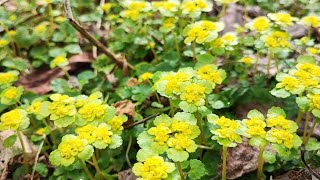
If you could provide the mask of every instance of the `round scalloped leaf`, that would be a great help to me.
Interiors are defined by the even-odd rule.
[[[112,119],[116,114],[116,108],[112,106],[108,106],[106,109],[106,111],[104,119],[106,122]]]
[[[144,131],[140,133],[137,138],[137,143],[139,144],[140,148],[149,148],[151,144],[153,141],[153,137],[146,132],[148,131]]]
[[[197,124],[197,120],[194,115],[189,113],[183,112],[179,112],[175,114],[173,118],[178,120],[179,121],[187,122],[187,123],[195,125]]]
[[[320,110],[318,109],[314,109],[313,108],[312,113],[316,118],[320,118]]]
[[[220,116],[218,116],[215,114],[209,114],[207,117],[208,122],[213,123],[211,124],[215,124],[215,121],[220,118],[218,117]]]
[[[168,176],[166,180],[180,180],[181,178],[181,177],[177,169],[177,167],[172,173],[168,174]]]
[[[291,120],[289,120],[290,127],[291,128],[287,130],[292,133],[297,131],[298,127],[297,123]]]
[[[73,157],[68,158],[70,159],[62,158],[61,159],[61,165],[66,166],[66,167],[72,165],[75,161],[75,157],[71,156]]]
[[[197,107],[195,105],[187,103],[186,101],[181,101],[179,104],[180,109],[181,109],[185,112],[193,113],[197,111]]]
[[[92,156],[94,152],[94,150],[92,146],[90,145],[86,145],[88,146],[85,146],[82,152],[78,154],[78,158],[85,161],[86,160],[90,159]]]
[[[248,142],[250,144],[248,145],[260,147],[262,145],[266,145],[267,143],[267,141],[263,138],[259,136],[255,136],[251,138],[250,139]]]
[[[115,149],[121,146],[123,142],[123,141],[120,135],[116,134],[112,135],[112,140],[110,145],[109,146],[110,149]]]
[[[300,63],[305,63],[316,64],[316,60],[314,59],[315,58],[309,55],[301,55],[297,58],[297,62]]]
[[[306,97],[297,97],[296,100],[296,102],[300,109],[304,110],[303,111],[307,112],[310,106],[310,100]]]
[[[271,118],[279,116],[283,116],[286,117],[286,114],[284,110],[279,107],[278,107],[272,106],[274,107],[271,107],[268,111],[267,117]]]
[[[144,161],[148,158],[153,156],[158,155],[158,154],[149,148],[142,148],[144,149],[140,149],[137,153],[136,157],[139,162],[143,162]]]
[[[66,127],[72,124],[75,120],[75,116],[66,116],[61,118],[60,118],[54,121],[54,124],[58,127]]]
[[[55,150],[51,152],[49,156],[49,159],[52,165],[57,166],[59,166],[61,163],[61,159],[60,152],[57,150]]]
[[[188,174],[188,177],[193,180],[193,179],[196,180],[201,179],[203,176],[207,174],[205,166],[201,161],[196,159],[192,159],[191,161],[190,159],[190,170]]]
[[[293,134],[293,147],[297,148],[301,146],[302,142],[302,140],[297,134]]]
[[[310,138],[306,146],[305,147],[307,151],[315,151],[320,150],[320,142],[315,138]]]
[[[220,145],[228,147],[236,147],[237,145],[237,144],[230,141],[229,139],[225,138],[218,138],[217,141]]]
[[[48,101],[43,101],[45,102],[41,102],[40,111],[39,109],[39,114],[44,117],[48,117],[50,114],[49,108],[48,108],[50,104],[50,102]]]
[[[247,115],[248,118],[257,118],[263,120],[265,119],[264,115],[259,111],[255,109],[254,110],[250,110]]]
[[[273,89],[269,92],[274,96],[275,96],[279,98],[286,98],[290,96],[291,94],[287,91],[283,89]]]
[[[187,136],[191,139],[194,139],[198,137],[199,136],[201,132],[198,126],[196,125],[190,125],[189,128],[190,129],[192,133],[189,135]]]
[[[278,154],[284,157],[288,157],[290,154],[291,153],[290,150],[283,145],[281,144],[282,145],[276,144],[272,144],[273,149],[277,152],[280,153]]]
[[[187,160],[189,156],[189,153],[185,151],[181,150],[177,150],[173,148],[171,148],[167,150],[167,154],[169,159],[173,160],[175,162],[182,162]]]
[[[153,122],[155,126],[156,125],[157,126],[162,123],[167,124],[165,125],[170,126],[172,124],[172,120],[169,116],[165,114],[160,114],[162,115],[157,116]]]
[[[161,145],[156,142],[152,142],[150,146],[151,149],[155,152],[159,154],[163,154],[168,148],[167,144]]]
[[[273,153],[269,151],[265,150],[263,153],[263,157],[265,161],[271,164],[275,163],[276,159],[276,155]]]

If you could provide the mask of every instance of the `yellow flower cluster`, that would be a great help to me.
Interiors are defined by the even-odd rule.
[[[287,27],[292,26],[294,22],[298,20],[298,18],[294,17],[293,17],[288,13],[282,12],[278,12],[280,13],[270,13],[269,12],[268,17],[272,20],[277,24],[282,27]]]
[[[304,17],[301,19],[301,23],[310,27],[316,28],[319,27],[320,23],[320,17],[314,15],[311,15]]]
[[[245,121],[245,123],[246,127],[248,128],[247,133],[251,136],[259,136],[265,138],[266,133],[265,129],[266,125],[265,121],[259,118],[255,117],[252,118]]]
[[[19,101],[20,98],[23,93],[23,87],[18,87],[12,86],[10,87],[9,87],[3,90],[0,95],[0,101],[2,104],[9,105],[13,104]]]
[[[27,113],[25,110],[19,109],[15,109],[8,112],[2,114],[0,120],[0,130],[16,130],[14,131],[26,129],[29,125],[29,118],[27,117]]]
[[[289,40],[290,42],[290,38],[291,39],[289,34],[285,32],[281,31],[274,31],[269,34],[265,36],[263,36],[263,40],[264,40],[266,46],[270,48],[290,48],[291,46]]]
[[[204,97],[205,99],[205,94],[206,88],[204,86],[194,83],[190,83],[190,84],[186,86],[180,96],[181,100],[190,103],[190,104],[203,105],[205,102]]]
[[[162,145],[166,144],[169,138],[169,136],[172,132],[170,128],[164,123],[159,124],[158,126],[150,128],[148,131],[148,132],[150,135],[154,135],[154,139],[158,144]]]
[[[171,1],[164,1],[152,2],[152,6],[154,10],[158,11],[163,15],[169,17],[171,17],[175,15],[175,14],[179,9],[180,3],[177,1],[173,1],[173,0]]]
[[[150,10],[151,8],[151,6],[149,2],[139,1],[125,1],[124,4],[124,6],[127,8],[121,12],[120,15],[126,18],[128,18],[134,21],[136,21],[140,18],[142,14]]]
[[[10,85],[15,82],[18,78],[19,72],[15,71],[10,71],[6,72],[1,72],[0,75],[0,87],[2,87]]]
[[[238,132],[241,124],[234,120],[232,120],[223,116],[219,118],[219,117],[213,114],[209,114],[211,115],[208,115],[208,121],[213,124],[217,126],[216,127],[210,131],[214,136],[212,138],[213,140],[217,140],[219,144],[229,147],[235,147],[236,145],[237,144],[233,142],[241,143],[242,141],[242,139]]]
[[[147,72],[143,73],[143,74],[139,76],[139,82],[141,82],[149,80],[153,78],[153,74],[150,72]]]
[[[186,37],[184,41],[185,44],[189,44],[194,41],[199,44],[202,44],[206,42],[210,42],[217,38],[218,36],[218,32],[222,31],[224,28],[224,24],[221,22],[213,22],[206,20],[202,20],[204,21],[199,21],[186,27],[183,34]]]
[[[210,12],[212,9],[212,3],[210,1],[204,0],[184,0],[181,5],[180,9],[182,10],[182,14],[186,15],[190,17],[194,17],[201,16],[199,15],[203,12]]]
[[[49,105],[48,110],[49,108],[50,116],[50,120],[56,121],[55,122],[56,125],[65,127],[69,125],[74,122],[75,118],[76,110],[76,106],[75,108],[74,103],[75,99],[66,95],[56,94],[54,94],[50,96],[50,98],[52,101]],[[60,125],[59,124],[61,120],[63,124]],[[68,122],[69,123],[65,124],[64,123]],[[58,121],[58,125],[57,123]]]
[[[65,55],[60,55],[56,57],[51,61],[50,66],[51,68],[60,67],[64,67],[68,65],[69,64],[68,60]]]
[[[263,16],[259,16],[261,17],[258,17],[254,19],[246,25],[247,27],[253,31],[255,31],[261,33],[265,32],[270,29],[271,25],[272,25],[270,21],[267,17]]]
[[[268,136],[270,136],[269,139],[272,139],[274,141],[278,144],[282,144],[286,147],[290,149],[293,147],[293,138],[294,138],[293,134],[286,130],[282,129],[270,129],[272,130],[268,131]]]
[[[0,48],[2,48],[6,46],[11,42],[5,39],[0,39]]]
[[[214,1],[221,5],[222,4],[229,4],[238,2],[240,0],[216,0]]]
[[[169,174],[173,172],[175,170],[175,166],[173,163],[164,161],[163,157],[159,156],[152,156],[145,159],[144,162],[139,162],[134,165],[132,169],[133,173],[137,176],[142,177],[137,179],[139,180],[160,180],[167,179]]]

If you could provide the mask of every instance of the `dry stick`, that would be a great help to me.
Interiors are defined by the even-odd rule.
[[[312,176],[313,174],[316,178],[320,179],[320,175],[316,172],[306,163],[304,155],[305,155],[305,147],[302,143],[301,149],[300,147],[301,153],[301,157],[302,161],[307,169],[312,173]]]
[[[94,46],[92,48],[92,53],[94,58],[97,58],[97,48],[98,47]],[[101,28],[102,24],[102,20],[103,19],[99,18],[96,24],[96,28],[99,29]],[[104,3],[105,5],[105,0],[100,0],[100,4],[99,2],[100,8]],[[103,17],[104,12],[102,9],[100,12],[100,13]]]
[[[69,0],[65,0],[64,2],[66,14],[70,24],[79,32],[88,40],[107,55],[115,64],[121,68],[125,68],[126,64],[129,68],[133,69],[134,67],[130,64],[129,63],[124,61],[125,60],[120,60],[117,56],[117,54],[115,54],[108,49],[108,48],[95,38],[86,30],[82,27],[80,23],[75,20],[73,16],[71,7],[70,2]]]
[[[36,168],[38,162],[39,156],[41,152],[44,142],[44,140],[41,142],[41,143],[39,147],[39,149],[36,155],[35,162],[34,166],[33,167],[32,175],[31,176],[31,180],[33,180]],[[43,139],[45,139],[46,138],[44,134],[43,137]]]
[[[137,122],[136,122],[124,127],[124,129],[128,129],[137,125],[142,124],[151,119],[154,117],[159,115],[159,113],[157,113],[155,114],[150,116]]]

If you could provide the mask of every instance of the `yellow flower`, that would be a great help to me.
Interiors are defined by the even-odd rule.
[[[229,4],[238,2],[240,0],[215,0],[217,3],[221,5],[222,4]]]
[[[200,13],[202,12],[210,12],[212,9],[212,5],[210,1],[204,0],[184,0],[181,5],[180,9],[182,10],[182,14],[186,15],[190,17],[196,17],[202,14]]]
[[[90,122],[96,119],[100,119],[103,118],[106,112],[105,109],[106,109],[106,105],[102,105],[101,103],[90,103],[85,105],[81,108],[80,108],[78,112],[82,119],[86,120],[86,121]]]
[[[216,66],[215,65],[207,64],[209,65],[205,65],[199,68],[196,73],[197,73],[199,79],[205,80],[211,83],[220,84],[222,83],[225,78],[225,71],[220,69],[218,70]]]
[[[270,130],[267,135],[269,140],[270,140],[275,143],[279,144],[283,144],[285,147],[289,148],[289,149],[293,147],[293,137],[294,137],[292,133],[291,133],[286,130],[280,129],[276,129],[274,128]]]
[[[316,48],[312,47],[310,47],[306,49],[307,52],[312,55],[316,55],[320,54],[320,50]]]
[[[34,133],[37,135],[41,136],[45,134],[46,130],[45,128],[40,128]]]
[[[320,77],[320,67],[314,64],[308,63],[301,63],[303,64],[299,64],[296,66],[298,70],[306,71],[307,72],[314,76],[319,77]]]
[[[211,42],[211,46],[214,48],[223,48],[225,46],[224,43],[223,39],[221,38],[217,38],[215,39]]]
[[[40,101],[36,101],[32,103],[27,109],[28,112],[30,112],[34,114],[39,114],[42,102]]]
[[[233,141],[240,142],[238,141],[242,139],[241,138],[235,131],[235,129],[231,128],[226,128],[225,127],[212,131],[211,132],[216,135],[223,139],[227,139],[231,142],[235,142]]]
[[[232,32],[230,32],[225,34],[221,37],[225,45],[233,46],[238,44],[238,39],[236,33]]]
[[[40,34],[44,33],[47,29],[47,28],[45,24],[41,24],[39,25],[34,28],[34,32],[38,34]]]
[[[88,125],[81,127],[76,129],[75,131],[79,138],[84,139],[86,139],[88,142],[88,144],[92,144],[95,140],[95,135],[94,137],[93,133],[96,129],[96,126]]]
[[[12,38],[13,37],[18,33],[14,30],[11,30],[7,32],[8,36]]]
[[[111,3],[104,3],[101,7],[101,8],[105,13],[109,13],[111,9],[112,5]]]
[[[145,159],[145,160],[143,163],[139,162],[134,165],[132,169],[133,173],[137,176],[142,177],[137,179],[139,180],[160,180],[168,178],[168,175],[174,171],[175,170],[175,166],[173,163],[167,162],[164,161],[163,157],[159,156],[152,156],[150,157]]]
[[[20,98],[23,93],[23,88],[21,87],[16,87],[12,86],[8,88],[7,88],[2,91],[0,95],[2,105],[3,104],[9,105],[17,102]]]
[[[183,92],[180,97],[182,99],[180,100],[186,101],[191,104],[199,104],[203,105],[203,103],[201,103],[201,100],[204,101],[203,98],[205,98],[205,92],[206,88],[205,87],[195,83],[190,83],[183,91]]]
[[[265,137],[266,133],[265,129],[264,128],[266,127],[266,123],[262,120],[258,118],[252,118],[250,119],[245,121],[245,124],[248,128],[247,133],[252,136],[258,136]]]
[[[165,126],[167,125],[163,123],[159,124],[158,126],[150,128],[148,131],[148,132],[150,135],[154,135],[155,136],[154,139],[158,144],[162,145],[166,144],[169,138],[170,133],[172,132],[169,127]]]
[[[122,125],[123,125],[123,123],[127,120],[125,116],[117,116],[113,117],[110,121],[106,122],[110,125],[113,132],[122,131],[124,129]]]
[[[4,39],[0,39],[0,48],[2,48],[8,45],[10,42]]]
[[[9,71],[7,72],[0,72],[0,87],[3,86],[10,84],[14,82],[18,79],[19,72],[15,71]]]
[[[63,158],[68,159],[72,158],[77,155],[84,150],[84,148],[86,145],[85,141],[81,140],[81,139],[77,137],[75,138],[69,139],[65,141],[63,141],[59,144],[58,149],[60,152],[60,156]]]
[[[213,22],[206,20],[202,20],[204,21],[199,21],[186,27],[186,28],[184,31],[184,36],[186,36],[185,41],[184,39],[185,44],[189,44],[194,41],[199,44],[203,44],[205,42],[210,42],[217,38],[218,36],[218,32],[222,31],[224,28],[224,24],[221,22]]]
[[[265,45],[270,48],[276,48],[278,47],[282,48],[286,48],[291,46],[289,41],[290,39],[290,35],[288,33],[280,31],[276,31],[272,32],[268,35],[264,37]]]
[[[311,99],[310,107],[313,109],[320,109],[320,94],[315,94],[313,95],[309,94],[308,97],[309,98]]]
[[[29,118],[27,117],[27,113],[25,110],[19,109],[15,109],[8,112],[2,114],[0,120],[0,130],[21,130],[26,129],[29,125]]]
[[[54,68],[58,66],[59,67],[64,67],[68,65],[69,64],[68,60],[65,55],[60,55],[56,57],[51,61],[50,66],[52,68]]]
[[[249,57],[244,57],[240,59],[239,62],[241,62],[248,66],[253,65],[251,64],[255,63],[255,60],[253,58]]]
[[[260,32],[261,33],[266,31],[270,28],[271,24],[269,19],[267,17],[263,16],[259,17],[258,17],[253,20],[253,21],[248,24],[249,28],[254,31]]]
[[[126,1],[125,0],[124,5],[127,9],[123,11],[119,14],[122,14],[120,15],[126,18],[133,19],[131,20],[136,21],[138,20],[141,13],[146,12],[150,9],[150,4],[149,2],[137,1]]]
[[[282,12],[278,13],[269,13],[268,16],[271,20],[275,21],[275,23],[279,25],[284,27],[288,27],[293,25],[293,22],[298,20],[298,18],[293,17],[289,14],[287,13]]]
[[[74,103],[75,99],[66,95],[56,94],[54,94],[50,96],[50,99],[54,102],[50,103],[50,104],[48,108],[50,112],[50,120],[58,120],[65,117],[73,117],[76,113],[76,109],[74,105]]]
[[[139,81],[141,82],[149,80],[153,78],[153,74],[149,72],[147,72],[143,73],[143,74],[139,76]]]
[[[170,138],[169,139],[167,143],[169,147],[171,147],[177,150],[185,150],[189,152],[189,153],[194,152],[197,148],[197,146],[193,140],[186,136],[182,134],[175,134],[174,137]]]
[[[105,124],[101,124],[94,130],[93,135],[95,137],[96,141],[94,144],[94,146],[100,149],[102,149],[104,148],[100,148],[95,145],[95,143],[101,142],[105,144],[105,145],[109,145],[110,144],[112,140],[112,136],[113,134],[110,130],[110,126],[109,126]]]
[[[193,133],[191,129],[190,130],[190,126],[189,123],[181,121],[180,122],[176,122],[172,123],[170,128],[172,131],[173,132],[182,134],[182,135],[187,137],[191,135]]]
[[[281,82],[279,82],[276,86],[276,88],[283,88],[288,91],[292,91],[295,90],[295,89],[300,87],[300,81],[297,79],[293,77],[289,76],[285,77],[284,77]]]
[[[284,116],[277,116],[275,117],[269,118],[266,120],[268,128],[269,127],[273,127],[285,129],[289,129],[291,128],[291,124],[289,119],[288,121]]]
[[[66,18],[62,16],[59,16],[55,18],[55,21],[59,23],[61,23],[67,20],[66,19]]]
[[[320,18],[317,16],[313,15],[309,15],[309,16],[304,17],[301,19],[301,23],[310,27],[316,28],[319,27],[320,23]]]
[[[175,1],[160,1],[158,2],[152,2],[152,5],[155,10],[159,10],[162,15],[169,17],[173,16],[175,12],[177,12],[179,7],[179,3]]]
[[[9,19],[11,22],[15,22],[17,19],[16,15],[11,15],[10,14]]]

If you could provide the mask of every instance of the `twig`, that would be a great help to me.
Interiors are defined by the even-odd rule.
[[[36,168],[38,162],[39,156],[41,152],[42,146],[43,148],[44,140],[41,142],[41,143],[39,147],[38,151],[36,155],[35,162],[33,168],[32,175],[31,176],[31,180],[33,180]],[[43,137],[43,139],[44,139],[46,138],[44,134]]]
[[[10,0],[0,0],[0,5],[4,4],[5,3]]]
[[[305,147],[303,144],[300,149],[301,151],[301,157],[302,161],[307,169],[312,173],[312,176],[313,174],[316,178],[320,179],[320,175],[317,173],[306,163],[304,155],[305,155]]]
[[[130,124],[129,125],[124,127],[124,129],[128,129],[137,125],[142,124],[151,119],[154,117],[159,115],[159,113],[157,113],[155,114],[150,116],[137,122]]]
[[[75,20],[73,16],[71,7],[70,2],[69,0],[65,0],[64,2],[66,14],[70,24],[79,32],[88,40],[107,55],[116,65],[122,68],[125,68],[126,64],[129,68],[133,69],[133,66],[130,64],[123,58],[120,59],[118,54],[115,54],[112,52],[104,45],[90,34],[87,30],[82,27],[80,23]]]

